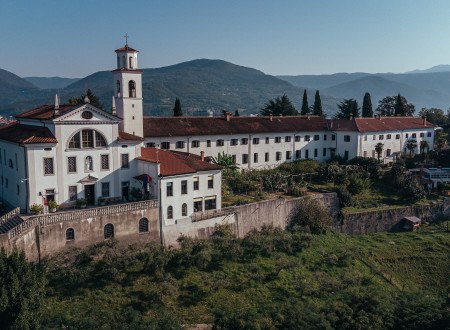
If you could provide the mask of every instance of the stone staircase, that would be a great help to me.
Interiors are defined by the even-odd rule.
[[[4,222],[0,224],[0,234],[4,234],[8,232],[19,225],[25,221],[18,215],[17,215],[10,218]]]

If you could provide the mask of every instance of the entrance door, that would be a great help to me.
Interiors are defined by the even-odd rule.
[[[129,200],[129,196],[130,188],[129,189],[130,183],[128,182],[122,182],[122,197],[123,201],[127,201]]]
[[[85,197],[87,201],[87,205],[88,204],[92,205],[95,204],[95,185],[93,184],[89,185],[85,185],[84,187],[85,191]]]

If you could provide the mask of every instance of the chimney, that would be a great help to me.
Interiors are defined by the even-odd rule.
[[[225,115],[227,123],[228,121],[229,123],[232,114],[230,112],[226,112]]]
[[[283,116],[280,112],[279,117],[283,117]]]
[[[353,113],[350,113],[350,115],[349,119],[352,120],[353,120]]]
[[[270,113],[269,116],[269,120],[272,121],[273,121],[273,113]]]
[[[59,112],[60,109],[59,104],[59,99],[57,94],[55,94],[55,101],[54,112],[54,116],[57,116]]]
[[[205,151],[201,151],[201,161],[205,161],[204,152]]]
[[[378,119],[381,120],[382,116],[381,114],[382,113],[378,114]]]
[[[116,111],[115,98],[116,97],[112,96],[112,104],[111,111],[112,115],[116,116]]]
[[[423,118],[423,125],[426,126],[427,124],[427,119],[425,115]]]
[[[310,120],[310,113],[307,113],[306,115],[308,120]]]

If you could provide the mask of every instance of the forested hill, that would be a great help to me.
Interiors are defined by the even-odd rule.
[[[205,110],[210,109],[220,114],[224,110],[233,112],[238,109],[246,114],[259,113],[260,108],[269,100],[286,93],[293,103],[300,110],[303,88],[294,86],[290,83],[273,76],[267,75],[258,70],[237,65],[221,60],[200,59],[160,68],[143,69],[143,87],[144,109],[145,114],[154,116],[171,115],[174,102],[176,97],[180,98],[183,111],[185,115],[190,115],[196,110]],[[109,109],[113,92],[113,74],[109,71],[100,71],[79,80],[60,90],[61,101],[65,102],[70,96],[80,96],[84,91],[85,83],[99,97],[105,108]],[[50,101],[49,90],[42,90],[42,96],[7,104],[0,104],[0,113],[17,113]],[[322,104],[326,113],[332,114],[336,109],[336,105],[341,99],[322,95]],[[308,97],[312,105],[315,90],[308,90]],[[51,90],[52,94],[57,90]]]

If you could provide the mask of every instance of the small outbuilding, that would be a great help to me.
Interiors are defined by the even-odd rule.
[[[414,216],[410,216],[412,217],[405,217],[402,219],[403,223],[403,229],[411,231],[415,231],[419,227],[421,223],[421,219]]]

